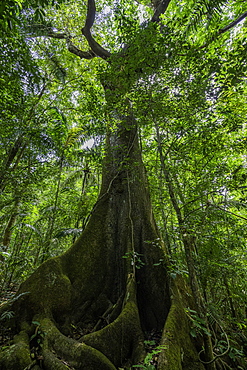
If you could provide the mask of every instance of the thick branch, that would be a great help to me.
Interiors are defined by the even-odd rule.
[[[94,0],[88,0],[87,15],[85,25],[83,29],[82,27],[82,33],[86,38],[88,42],[88,43],[92,50],[94,54],[102,58],[102,59],[106,59],[109,58],[111,54],[99,44],[95,41],[91,34],[90,30],[93,25],[95,18],[96,9]]]
[[[95,57],[96,56],[94,52],[91,50],[87,51],[83,51],[78,48],[73,44],[71,40],[71,36],[66,33],[57,33],[52,30],[46,35],[49,37],[59,39],[65,39],[67,43],[67,45],[68,51],[81,58],[82,59],[91,59]]]
[[[87,51],[83,51],[78,48],[74,45],[73,44],[71,40],[72,39],[71,35],[67,32],[64,32],[60,33],[55,31],[50,27],[42,26],[41,28],[39,25],[35,25],[31,31],[34,32],[34,36],[36,37],[43,36],[53,38],[55,39],[66,40],[67,44],[68,51],[69,51],[82,59],[91,59],[95,57],[97,55],[91,50]]]
[[[108,59],[111,55],[112,54],[105,49],[98,43],[95,41],[91,34],[90,29],[87,29],[85,26],[82,30],[83,35],[85,36],[88,42],[88,43],[92,50],[94,54],[102,58],[103,59]]]
[[[153,16],[151,20],[153,22],[158,22],[160,19],[160,15],[164,14],[167,9],[169,4],[171,0],[161,0],[156,8]]]
[[[69,51],[82,59],[91,59],[95,57],[96,56],[94,52],[91,50],[90,50],[86,52],[79,49],[74,45],[72,44],[71,40],[67,40],[68,51]]]
[[[88,0],[87,11],[87,15],[84,29],[85,28],[91,29],[92,25],[93,26],[95,19],[96,10],[95,1],[93,0]]]

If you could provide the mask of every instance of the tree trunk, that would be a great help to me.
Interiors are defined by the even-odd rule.
[[[8,349],[0,353],[0,365],[3,370],[22,370],[34,362],[30,356],[30,351],[36,351],[36,369],[40,369],[39,360],[43,369],[67,369],[65,363],[76,369],[113,369],[138,363],[145,357],[144,338],[148,339],[151,333],[160,338],[163,345],[157,369],[203,369],[189,334],[189,327],[184,310],[185,300],[189,291],[181,281],[178,287],[169,276],[166,252],[160,240],[153,216],[146,177],[138,141],[137,127],[128,102],[124,100],[117,113],[110,108],[108,120],[111,125],[107,138],[101,191],[85,230],[71,248],[61,256],[47,260],[21,285],[15,299],[4,306],[0,311],[12,310],[15,314],[12,325],[19,334],[14,337],[14,344]],[[76,341],[74,330],[81,335]]]
[[[0,172],[0,191],[2,192],[4,191],[9,174],[17,167],[25,150],[27,144],[23,138],[19,136],[15,141],[14,145],[13,146],[9,151],[6,160],[3,162],[1,171]]]

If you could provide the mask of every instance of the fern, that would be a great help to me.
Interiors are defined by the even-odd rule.
[[[2,313],[0,317],[0,321],[10,320],[13,316],[14,318],[14,312],[12,311],[6,311]]]

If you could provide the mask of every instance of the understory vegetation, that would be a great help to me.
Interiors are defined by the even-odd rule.
[[[171,370],[243,370],[247,368],[247,255],[246,248],[247,226],[247,86],[247,7],[244,1],[174,0],[147,1],[111,0],[85,1],[55,0],[4,0],[0,6],[0,336],[0,368],[4,370],[126,369]]]

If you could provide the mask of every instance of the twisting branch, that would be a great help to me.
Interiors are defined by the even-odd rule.
[[[210,202],[209,205],[214,207],[215,208],[219,209],[236,217],[240,218],[244,220],[247,220],[247,218],[237,214],[228,210],[227,210],[220,206],[214,204]]]
[[[67,44],[68,51],[69,51],[75,55],[81,58],[82,59],[91,59],[97,56],[95,54],[92,50],[90,50],[86,52],[81,50],[74,45],[73,44],[70,39],[71,38],[67,38],[66,40]]]
[[[96,10],[95,1],[93,0],[88,0],[87,10],[87,14],[86,18],[85,27],[83,28],[87,28],[89,29],[93,26],[95,19]]]
[[[151,20],[153,22],[158,22],[160,19],[160,15],[165,13],[165,11],[166,11],[171,0],[160,0],[162,1],[158,2],[158,6],[156,8],[153,16]]]
[[[47,34],[48,37],[59,39],[65,39],[67,44],[68,51],[81,58],[82,59],[91,59],[95,57],[96,56],[94,52],[91,50],[87,51],[83,51],[78,48],[72,43],[71,39],[72,39],[71,35],[67,32],[61,33],[56,33],[51,28]]]
[[[90,30],[94,23],[96,10],[95,4],[95,0],[88,0],[87,13],[87,15],[85,25],[82,29],[82,33],[86,38],[88,42],[88,43],[92,50],[94,54],[102,58],[103,59],[108,59],[111,55],[112,54],[105,49],[92,37],[91,32]]]
[[[64,32],[60,33],[53,30],[50,26],[48,27],[44,25],[40,26],[41,25],[37,25],[30,27],[29,33],[33,33],[35,37],[43,36],[51,38],[58,39],[66,40],[68,51],[69,51],[82,59],[91,59],[97,56],[96,55],[92,50],[87,51],[83,51],[76,47],[72,42],[72,37],[68,31],[67,30]]]

